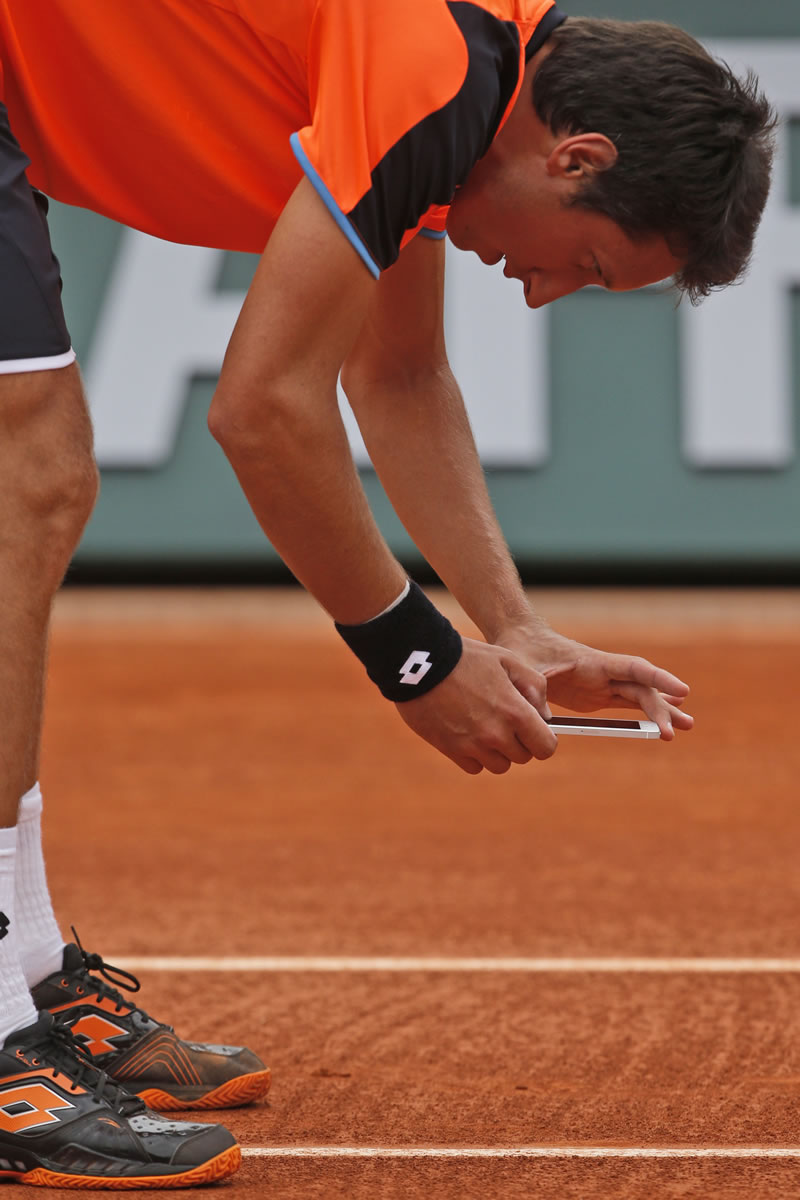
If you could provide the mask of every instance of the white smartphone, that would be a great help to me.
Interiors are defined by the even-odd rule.
[[[644,738],[651,739],[660,737],[659,727],[654,722],[642,720],[608,719],[555,716],[546,722],[558,735],[571,734],[625,738]]]

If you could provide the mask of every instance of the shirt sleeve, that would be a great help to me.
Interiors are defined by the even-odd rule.
[[[291,136],[292,147],[300,165],[374,276],[395,261],[407,233],[420,227],[431,236],[443,236],[447,207],[455,191],[489,147],[519,82],[524,56],[516,23],[499,19],[478,4],[460,0],[439,4],[418,0],[320,0],[309,40],[309,84],[311,123]]]

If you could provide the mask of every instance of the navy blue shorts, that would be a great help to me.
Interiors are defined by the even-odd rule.
[[[47,198],[30,186],[25,173],[30,164],[11,131],[5,106],[0,103],[0,374],[67,366],[74,358],[62,306],[60,268],[52,249],[47,222]]]

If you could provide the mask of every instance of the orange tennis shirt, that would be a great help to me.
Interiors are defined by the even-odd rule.
[[[342,229],[375,276],[395,260],[402,245],[420,229],[443,236],[447,204],[502,125],[519,90],[526,61],[564,17],[550,0],[89,0],[0,0],[0,53],[2,93],[16,137],[31,161],[29,179],[43,192],[66,203],[85,207],[164,239],[232,250],[260,251],[304,171]]]

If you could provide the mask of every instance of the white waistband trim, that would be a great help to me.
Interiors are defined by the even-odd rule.
[[[26,372],[50,370],[66,367],[75,361],[76,357],[74,349],[70,348],[68,352],[58,355],[35,358],[4,360],[0,360],[0,375]]]

